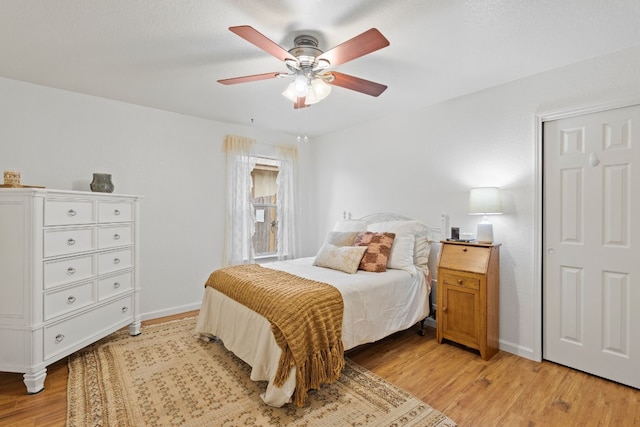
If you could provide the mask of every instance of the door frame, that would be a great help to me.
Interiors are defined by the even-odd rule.
[[[543,151],[543,128],[544,122],[622,108],[640,104],[640,94],[629,97],[615,99],[600,103],[536,113],[535,118],[535,161],[534,184],[534,286],[534,317],[533,322],[534,342],[532,354],[532,359],[541,363],[543,351],[542,345],[544,332],[543,323],[543,260],[544,256],[543,235],[543,169],[544,162]]]

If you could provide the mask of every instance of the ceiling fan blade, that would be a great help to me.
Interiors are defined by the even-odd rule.
[[[297,109],[309,107],[310,106],[305,104],[306,97],[298,97],[295,103],[294,104],[294,109]]]
[[[360,57],[367,54],[388,46],[390,43],[376,28],[372,28],[363,33],[321,54],[317,59],[326,59],[333,66],[339,65]]]
[[[334,77],[333,81],[327,81],[327,83],[333,85],[356,91],[376,97],[386,90],[387,86],[360,78],[342,73],[332,71],[326,74],[332,74]]]
[[[261,80],[264,80],[278,77],[282,73],[276,72],[272,72],[268,73],[231,78],[218,80],[219,83],[227,85],[242,83]]]
[[[252,26],[244,25],[240,26],[229,27],[229,30],[268,53],[273,56],[282,61],[286,59],[298,60],[286,50],[256,30]]]

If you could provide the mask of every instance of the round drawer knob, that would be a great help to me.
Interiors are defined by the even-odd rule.
[[[443,307],[442,311],[446,313],[447,311],[447,307]]]
[[[463,252],[467,252],[469,250],[467,248],[463,248]]]
[[[75,244],[76,242],[73,238],[69,238],[67,241],[67,244],[70,246]]]
[[[56,343],[59,343],[63,341],[65,337],[63,334],[60,334],[56,335],[55,339]]]
[[[76,215],[78,213],[75,210],[71,209],[69,209],[67,213],[68,216],[72,217]]]
[[[461,279],[457,279],[457,283],[460,284],[464,283],[463,282],[463,280]]]
[[[122,313],[126,313],[128,311],[128,307],[124,306],[126,307],[122,307]]]
[[[117,289],[122,285],[118,282],[115,282],[113,285],[114,288]]]
[[[120,235],[118,234],[114,234],[113,238],[115,239],[113,240],[118,240],[120,239]]]
[[[75,274],[76,270],[75,268],[71,267],[70,266],[67,270],[67,274],[70,275],[71,275]]]
[[[114,211],[114,215],[118,216],[122,213],[117,209],[115,209]]]
[[[118,258],[114,258],[113,262],[115,263],[113,264],[118,264],[120,263],[120,259]]]
[[[67,303],[69,304],[73,304],[76,300],[76,297],[72,296],[69,296],[67,299]]]

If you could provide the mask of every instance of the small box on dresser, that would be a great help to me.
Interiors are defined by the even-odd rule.
[[[437,340],[440,344],[445,339],[479,350],[482,359],[487,360],[497,353],[499,348],[499,271],[500,245],[462,242],[443,241],[438,260],[437,293]]]
[[[132,336],[140,333],[141,317],[139,307],[140,286],[138,261],[139,245],[139,196],[42,189],[0,189],[0,371],[23,373],[28,394],[43,390],[47,366],[127,325]]]

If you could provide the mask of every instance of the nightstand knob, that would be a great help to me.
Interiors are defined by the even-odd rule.
[[[468,249],[467,248],[463,248],[462,252],[463,250],[463,252],[467,252]]]
[[[457,279],[457,282],[460,286],[463,282],[463,280],[461,279]]]
[[[442,311],[446,313],[447,311],[447,307],[443,307]]]

